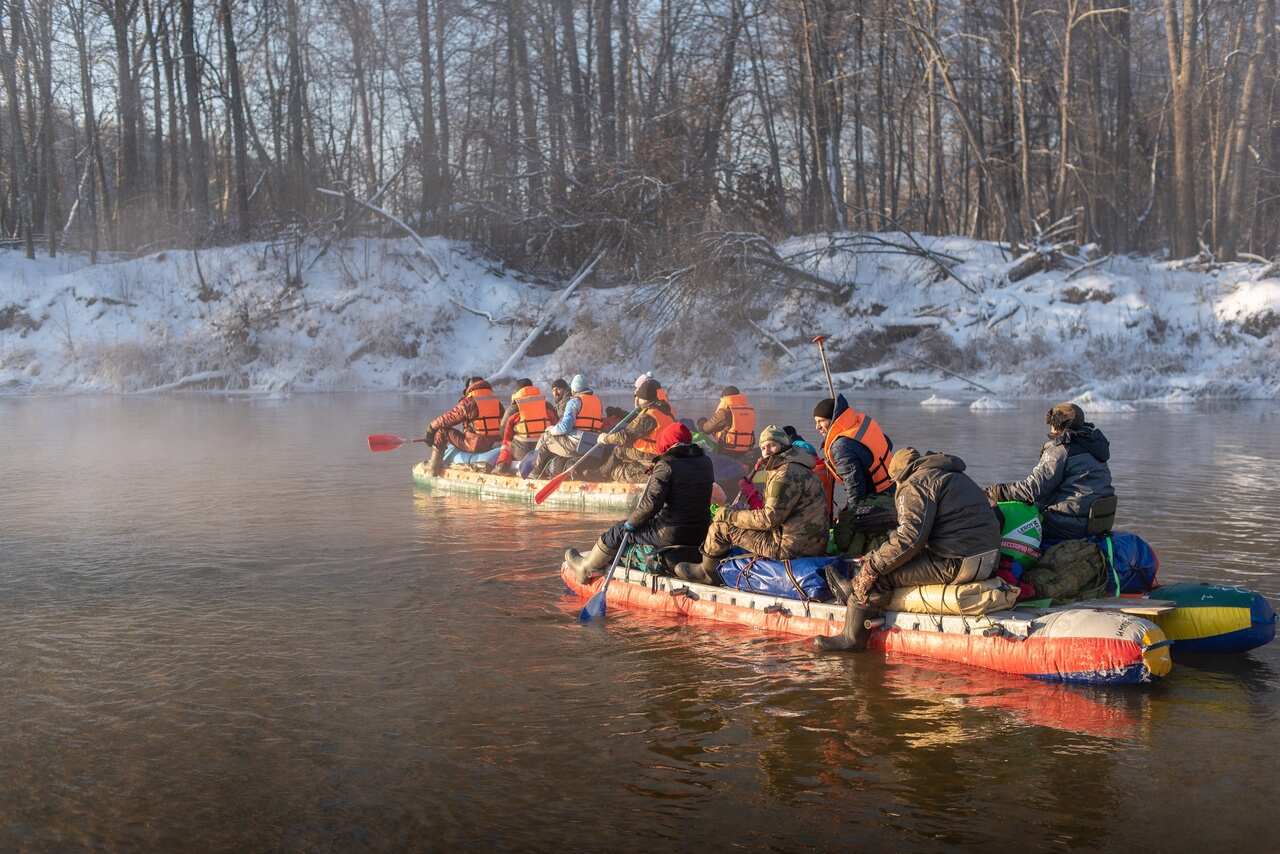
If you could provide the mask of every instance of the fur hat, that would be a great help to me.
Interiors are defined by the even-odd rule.
[[[758,444],[762,449],[766,442],[775,442],[785,447],[790,447],[792,443],[791,437],[787,434],[783,428],[776,425],[768,425],[759,432]]]
[[[1085,423],[1085,416],[1083,410],[1077,405],[1073,403],[1061,403],[1049,409],[1046,415],[1046,424],[1057,430],[1063,430],[1079,428]]]
[[[826,398],[819,401],[815,406],[812,413],[814,417],[832,420],[834,416],[835,400],[831,398]]]
[[[897,481],[910,465],[921,457],[920,453],[917,449],[910,447],[905,447],[894,451],[887,468],[890,477]]]
[[[659,453],[666,453],[672,446],[680,444],[688,444],[692,442],[692,434],[687,426],[678,422],[673,422],[660,431],[656,440],[656,446]]]
[[[636,387],[635,393],[635,397],[640,400],[647,401],[656,401],[659,385],[654,379],[648,379]]]
[[[588,389],[589,387],[586,378],[581,374],[575,374],[570,383],[570,390],[575,394]]]

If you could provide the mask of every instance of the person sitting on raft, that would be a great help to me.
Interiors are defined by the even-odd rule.
[[[994,484],[986,489],[992,502],[1017,501],[1035,505],[1043,515],[1043,545],[1087,537],[1090,508],[1097,499],[1115,495],[1109,465],[1109,442],[1100,429],[1085,421],[1085,412],[1073,403],[1061,403],[1046,412],[1046,423],[1049,427],[1048,440],[1041,448],[1039,461],[1027,478],[1018,482]]]
[[[922,455],[916,449],[907,447],[893,453],[887,469],[897,485],[895,502],[898,524],[885,543],[862,559],[854,561],[856,568],[848,598],[844,632],[840,635],[814,638],[817,649],[831,651],[862,651],[870,634],[864,622],[889,600],[893,588],[954,582],[960,574],[963,560],[998,550],[1002,528],[981,487],[964,473],[965,463],[957,456],[929,451]]]
[[[522,378],[517,380],[509,405],[503,415],[501,443],[502,449],[495,462],[495,469],[501,469],[509,463],[522,461],[529,453],[534,451],[542,435],[550,426],[558,421],[556,410],[529,378]]]
[[[594,447],[604,426],[603,403],[590,387],[583,374],[576,374],[568,385],[570,395],[566,397],[558,420],[546,429],[538,444],[537,456],[532,467],[534,471],[549,476],[565,469],[568,465]]]
[[[634,383],[634,387],[637,391],[643,383],[647,381],[652,381],[656,384],[657,392],[657,400],[667,405],[670,414],[673,419],[678,420],[675,409],[670,400],[666,388],[657,380],[653,376],[651,372],[646,371],[637,377]]]
[[[493,448],[501,435],[502,406],[489,383],[481,378],[471,377],[463,395],[455,406],[429,423],[425,436],[432,448],[429,464],[430,473],[436,477],[444,470],[444,448],[451,446],[459,450],[472,453],[483,453]]]
[[[756,413],[745,395],[735,386],[730,385],[723,388],[716,410],[710,418],[699,419],[696,423],[698,430],[713,440],[722,454],[739,457],[746,456],[754,450],[756,441],[755,433]]]
[[[564,410],[571,398],[572,394],[570,383],[562,378],[557,378],[552,382],[550,387],[552,398],[557,414],[557,419],[563,417]]]
[[[621,545],[624,534],[630,534],[632,545],[647,545],[659,548],[679,546],[694,550],[701,544],[710,523],[709,507],[712,495],[713,465],[701,448],[692,442],[692,434],[684,424],[670,423],[659,432],[656,445],[660,455],[654,460],[645,489],[629,517],[607,529],[585,557],[572,547],[565,552],[565,561],[574,571],[579,582],[585,584],[591,575],[607,569]]]
[[[835,543],[843,553],[854,539],[858,510],[869,507],[892,508],[893,479],[888,474],[887,465],[893,450],[892,441],[873,418],[849,406],[842,394],[835,399],[826,398],[818,402],[813,411],[815,427],[823,437],[822,456],[825,468],[820,474],[828,491],[829,502],[834,494],[835,481],[844,485],[847,498],[842,508],[832,508],[831,516],[835,522]]]
[[[636,409],[641,410],[629,423],[620,430],[600,436],[599,440],[601,444],[612,446],[611,456],[602,469],[606,472],[607,478],[616,482],[643,482],[654,459],[658,455],[657,438],[663,429],[675,422],[668,405],[658,400],[658,386],[655,380],[647,380],[636,389],[634,401]]]
[[[825,491],[813,471],[816,460],[812,454],[793,445],[790,438],[782,428],[770,424],[760,432],[759,443],[766,478],[763,486],[764,504],[760,509],[750,510],[720,507],[701,546],[702,564],[680,563],[673,570],[682,579],[711,584],[721,583],[717,565],[736,547],[764,558],[781,560],[825,554],[828,536]]]

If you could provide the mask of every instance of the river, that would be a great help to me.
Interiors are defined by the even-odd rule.
[[[408,473],[422,446],[374,456],[363,445],[368,432],[412,433],[450,401],[428,397],[340,394],[271,399],[203,396],[0,398],[0,849],[217,851],[761,849],[793,851],[843,847],[935,851],[947,846],[1001,850],[1275,850],[1280,724],[1280,644],[1225,662],[1180,663],[1163,684],[1103,689],[1069,688],[903,658],[815,655],[801,642],[611,608],[605,624],[581,627],[556,571],[565,546],[586,546],[610,518],[415,491]],[[1216,403],[1094,418],[1111,439],[1121,527],[1142,533],[1162,555],[1161,579],[1240,583],[1279,598],[1280,406]],[[959,453],[980,483],[1023,475],[1035,461],[1044,428],[1042,400],[991,413],[921,408],[913,398],[860,398],[899,443]],[[773,396],[761,398],[762,420],[795,424],[811,435],[810,398]],[[707,414],[712,401],[677,401],[683,415]]]

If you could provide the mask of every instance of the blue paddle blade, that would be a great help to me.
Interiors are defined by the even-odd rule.
[[[605,616],[606,610],[606,598],[605,593],[603,590],[591,598],[580,612],[579,617],[579,621],[585,623],[597,618]]]

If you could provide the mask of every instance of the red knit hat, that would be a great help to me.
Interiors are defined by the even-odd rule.
[[[659,453],[666,453],[674,444],[688,444],[692,442],[692,435],[690,429],[685,425],[679,422],[673,422],[659,432],[656,443]]]

